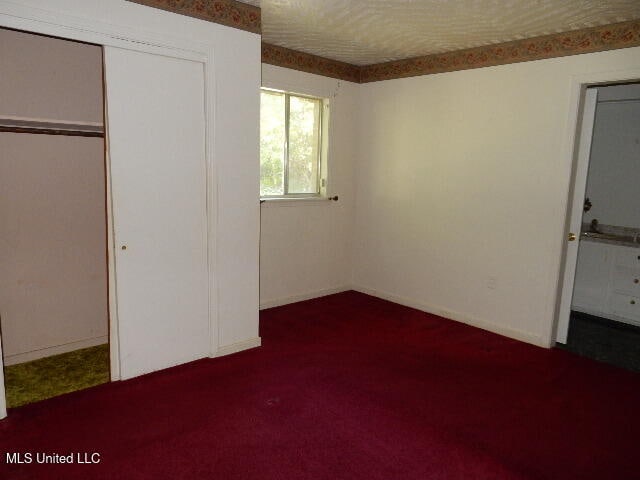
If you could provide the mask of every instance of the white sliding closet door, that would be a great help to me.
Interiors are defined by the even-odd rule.
[[[207,356],[209,351],[206,184],[204,89],[204,67],[202,63],[165,56],[105,47],[105,76],[115,244],[115,267],[120,368],[121,378],[125,379]]]

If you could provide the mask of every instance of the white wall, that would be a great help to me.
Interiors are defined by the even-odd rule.
[[[102,31],[119,31],[124,39],[132,32],[147,39],[142,43],[181,46],[186,43],[213,47],[215,89],[212,93],[215,104],[215,114],[211,121],[214,131],[214,151],[217,185],[209,187],[216,196],[216,209],[210,213],[217,226],[215,257],[216,284],[212,293],[217,295],[219,345],[222,347],[258,339],[258,282],[259,206],[255,195],[259,188],[258,161],[259,129],[260,42],[259,35],[164,11],[120,0],[21,0],[17,2],[0,2],[0,24],[28,30],[28,22],[22,22],[22,18],[34,15],[41,16],[40,29],[47,31],[49,22],[60,22],[72,25],[90,23]],[[38,9],[35,13],[32,9],[22,12],[24,6]],[[99,44],[101,33],[93,36]],[[79,35],[71,29],[68,35]]]
[[[107,295],[104,145],[103,138],[93,138],[7,133],[0,133],[0,284],[0,311],[5,359],[7,365],[107,342]],[[100,47],[7,30],[0,31],[0,116],[102,123],[102,52]]]
[[[0,310],[4,351],[6,364],[17,363],[107,342],[108,325],[107,308],[107,286],[104,151],[103,138],[96,138],[0,133],[0,262],[2,273],[0,277]]]
[[[598,94],[599,102],[597,106],[590,160],[586,195],[591,201],[593,205],[592,209],[584,215],[583,220],[589,222],[595,218],[602,224],[640,228],[640,204],[638,194],[640,187],[640,85],[602,87]],[[634,101],[619,101],[630,99]]]
[[[351,246],[354,191],[353,163],[355,155],[357,84],[264,64],[262,68],[262,86],[330,98],[330,123],[328,160],[328,196],[339,195],[339,201],[312,201],[264,202],[261,208],[260,276],[260,303],[263,308],[348,289],[351,283]]]
[[[103,123],[102,72],[102,49],[97,46],[8,30],[0,30],[0,64],[2,71],[0,78],[0,116],[12,116],[54,120]]]
[[[365,84],[360,87],[358,179],[355,216],[354,281],[356,288],[540,345],[548,345],[551,339],[571,167],[567,152],[567,139],[571,136],[572,86],[576,76],[640,68],[640,47],[614,51]]]

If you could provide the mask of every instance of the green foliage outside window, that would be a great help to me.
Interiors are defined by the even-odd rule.
[[[322,112],[322,99],[298,96],[274,91],[262,90],[261,95],[260,172],[260,196],[279,196],[309,194],[319,194],[320,157]]]

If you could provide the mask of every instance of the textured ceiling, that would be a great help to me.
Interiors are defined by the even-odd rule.
[[[242,0],[246,3],[262,7],[262,36],[264,42],[357,65],[365,65],[510,41],[640,18],[640,0],[261,0]]]

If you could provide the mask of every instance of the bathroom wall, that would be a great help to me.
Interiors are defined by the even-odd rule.
[[[638,193],[640,186],[640,85],[626,85],[599,88],[586,194],[592,203],[592,209],[584,214],[584,221],[589,222],[595,218],[602,224],[640,228],[640,200]]]

